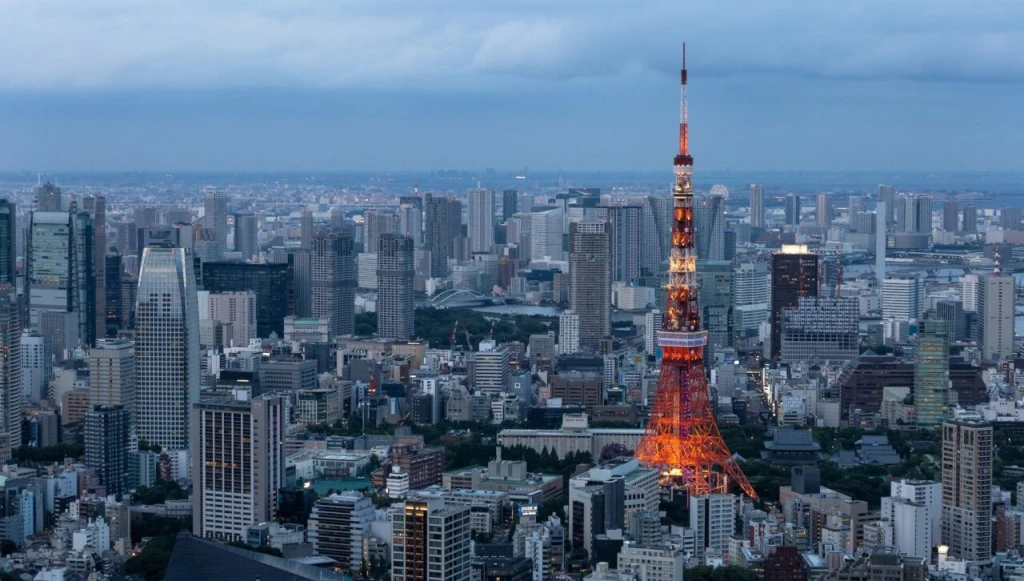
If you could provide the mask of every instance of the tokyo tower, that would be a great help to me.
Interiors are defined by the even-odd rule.
[[[684,44],[681,77],[681,106],[678,153],[674,159],[675,183],[666,313],[657,341],[662,350],[662,360],[655,401],[644,436],[634,454],[645,465],[661,470],[663,484],[681,485],[691,496],[727,492],[730,481],[755,500],[756,493],[730,453],[720,433],[710,404],[703,355],[708,333],[701,329],[693,225],[692,160],[688,145],[687,75]]]

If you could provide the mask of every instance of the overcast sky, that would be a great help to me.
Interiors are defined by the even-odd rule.
[[[669,168],[675,143],[681,41],[687,41],[690,76],[691,145],[697,166],[717,170],[1024,169],[1024,2],[1017,0],[704,1],[676,0],[273,0],[0,0],[0,170],[314,170],[483,168],[650,170]]]

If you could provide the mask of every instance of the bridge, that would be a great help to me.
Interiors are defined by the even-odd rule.
[[[499,296],[486,294],[470,289],[448,289],[432,297],[426,304],[435,308],[453,308],[481,306],[495,303],[502,304],[506,304],[505,299]]]

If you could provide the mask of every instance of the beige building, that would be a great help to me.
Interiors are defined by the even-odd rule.
[[[942,542],[949,547],[949,555],[969,560],[987,559],[992,553],[991,496],[992,492],[993,448],[993,430],[990,424],[974,420],[954,420],[943,423],[942,431]]]

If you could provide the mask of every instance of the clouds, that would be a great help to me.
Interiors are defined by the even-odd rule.
[[[117,0],[0,0],[0,85],[5,91],[130,88],[318,87],[390,87],[453,90],[509,86],[526,81],[539,84],[578,79],[600,79],[671,73],[678,65],[678,43],[684,39],[692,46],[695,74],[724,76],[758,74],[834,78],[1017,81],[1024,79],[1023,3],[1007,0],[968,3],[957,0],[868,0],[857,2],[755,1],[694,2],[687,0],[523,0],[517,1],[485,0],[309,0],[293,2],[258,0],[167,1]]]

